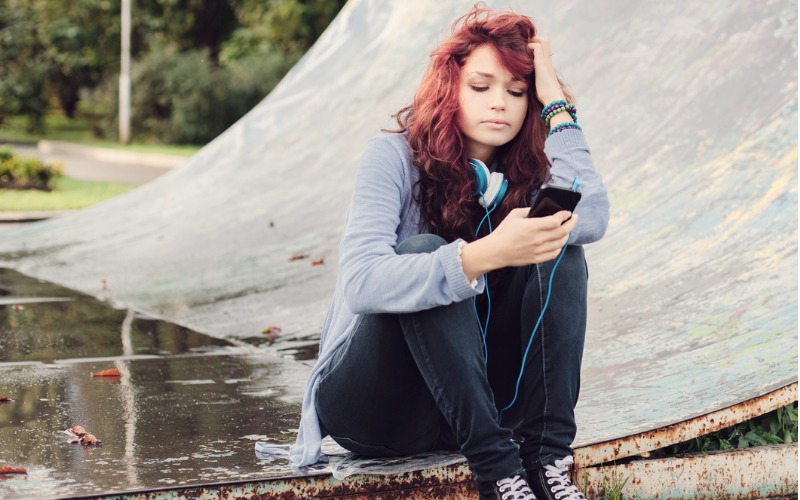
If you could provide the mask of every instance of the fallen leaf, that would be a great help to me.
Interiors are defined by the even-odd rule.
[[[78,425],[77,425],[70,427],[69,432],[79,437],[83,435],[87,434],[87,432],[84,427]]]
[[[7,403],[15,401],[9,397],[5,396],[0,396],[0,403]]]
[[[121,377],[121,373],[118,370],[114,369],[106,369],[108,370],[104,370],[97,372],[92,372],[92,377]]]
[[[264,334],[268,334],[279,333],[283,330],[279,327],[275,326],[269,326],[264,329],[263,329],[261,333]]]
[[[320,265],[324,264],[324,257],[317,259],[311,261],[311,265],[314,266]]]
[[[80,444],[87,446],[99,446],[103,443],[93,435],[86,433],[80,437]]]
[[[81,444],[85,446],[101,446],[101,441],[91,434],[87,432],[83,426],[75,425],[66,431],[66,433],[73,437],[67,441],[71,444]]]
[[[309,254],[298,253],[300,254],[295,254],[290,257],[289,260],[292,261],[304,259],[309,257]]]
[[[27,474],[26,468],[20,467],[13,467],[7,464],[0,466],[0,474]]]

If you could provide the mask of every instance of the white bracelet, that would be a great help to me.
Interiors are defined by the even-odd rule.
[[[463,248],[468,244],[462,240],[458,242],[457,249],[457,260],[461,266],[463,271],[463,265],[462,254]],[[472,280],[469,284],[473,289],[477,289],[478,283],[477,278]]]
[[[463,248],[467,245],[466,241],[462,240],[461,239],[458,243],[457,248],[457,259],[459,263],[459,264],[463,264],[462,257]]]

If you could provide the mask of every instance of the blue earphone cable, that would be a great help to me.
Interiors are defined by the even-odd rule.
[[[519,375],[516,382],[514,395],[511,402],[499,411],[498,420],[499,423],[502,419],[503,412],[509,409],[517,400],[520,383],[523,376],[525,364],[536,332],[541,322],[549,304],[552,288],[552,284],[555,271],[563,256],[567,247],[566,243],[561,251],[552,268],[548,282],[548,289],[546,298],[540,314],[532,331],[531,336],[527,345],[523,356]]]
[[[486,343],[486,339],[491,309],[491,300],[488,282],[488,276],[484,274],[485,285],[487,300],[487,314],[484,325],[481,323],[477,309],[475,296],[472,300],[473,304],[473,309],[482,339],[484,354],[484,364],[488,363],[488,348]],[[488,219],[488,225],[490,234],[493,230],[491,222],[490,215],[498,205],[493,203],[492,209],[488,209],[485,205],[485,199],[483,193],[481,193],[481,197],[484,202],[484,207],[486,211],[486,215],[481,220],[475,232],[476,239],[484,222]]]
[[[553,278],[556,269],[566,251],[567,245],[565,244],[554,264],[549,277],[547,295],[542,309],[534,327],[522,358],[520,370],[515,386],[514,396],[509,404],[499,411],[498,416],[498,424],[502,419],[503,413],[514,405],[518,397],[520,383],[524,373],[524,369],[531,346],[537,330],[548,307],[551,295]],[[488,365],[488,348],[486,339],[491,311],[491,300],[488,283],[488,274],[484,275],[487,299],[487,316],[484,324],[482,324],[479,317],[476,304],[476,297],[473,297],[473,308],[478,325],[482,338],[484,354],[484,363]],[[484,192],[480,193],[483,205],[486,210],[486,214],[481,220],[475,233],[476,239],[484,222],[488,219],[488,226],[490,234],[493,229],[491,223],[490,214],[496,208],[497,204],[493,204],[491,210],[486,207]],[[578,175],[574,177],[571,189],[577,191],[580,187]]]

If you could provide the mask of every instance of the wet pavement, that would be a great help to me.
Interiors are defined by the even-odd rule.
[[[254,444],[257,439],[283,444],[292,443],[299,413],[299,402],[293,399],[305,377],[304,363],[278,356],[276,351],[242,343],[237,345],[127,310],[119,310],[88,296],[27,277],[10,270],[0,269],[0,395],[14,400],[0,405],[0,463],[27,469],[28,475],[0,475],[0,498],[35,498],[64,497],[287,475],[286,463],[264,461],[255,456]],[[103,442],[99,448],[70,443],[65,430],[79,424]],[[114,368],[120,372],[120,378],[96,378],[91,373]]]

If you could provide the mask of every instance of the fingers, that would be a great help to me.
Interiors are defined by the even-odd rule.
[[[559,222],[559,224],[562,224],[569,220],[572,216],[572,212],[566,210],[562,210],[553,215]]]
[[[546,231],[556,229],[561,227],[573,216],[572,212],[566,211],[560,211],[555,214],[549,216],[533,218],[532,220],[538,221],[537,229]]]
[[[553,215],[543,217],[527,218],[528,208],[519,208],[510,211],[506,217],[490,236],[497,246],[505,252],[506,265],[524,265],[545,262],[556,258],[567,243],[570,233],[575,227],[578,215],[567,211],[561,211]]]
[[[560,249],[566,242],[570,233],[576,226],[578,218],[578,214],[572,213],[568,211],[561,211],[551,216],[540,218],[542,224],[539,228],[541,238],[540,242],[556,243]]]
[[[529,208],[525,207],[523,208],[519,208],[511,210],[507,216],[509,218],[526,218],[530,210]]]
[[[534,57],[538,56],[541,57],[543,56],[549,59],[552,55],[552,51],[549,37],[543,36],[533,36],[529,41],[528,45],[534,52]]]
[[[530,39],[528,45],[533,53],[534,74],[537,97],[542,104],[546,105],[554,101],[564,99],[564,92],[559,81],[552,63],[552,52],[549,38],[542,36],[535,36]]]
[[[578,220],[578,214],[573,213],[570,219],[566,221],[562,224],[562,227],[569,232],[570,232],[576,227]]]

